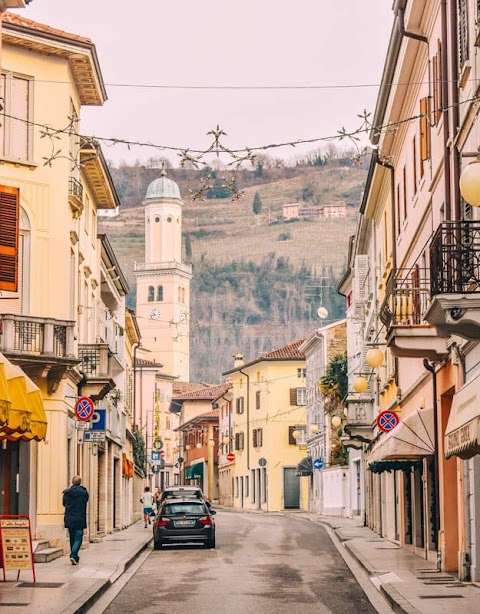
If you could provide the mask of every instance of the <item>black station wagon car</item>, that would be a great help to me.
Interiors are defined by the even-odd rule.
[[[210,510],[205,501],[198,499],[166,499],[162,504],[153,524],[154,549],[159,550],[164,544],[179,543],[203,543],[206,548],[215,548],[215,526],[213,515],[217,512]]]

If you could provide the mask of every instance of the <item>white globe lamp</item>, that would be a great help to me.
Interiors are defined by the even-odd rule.
[[[470,204],[471,206],[480,207],[480,160],[478,159],[469,164],[463,171],[461,174],[459,184],[461,193],[466,202]]]

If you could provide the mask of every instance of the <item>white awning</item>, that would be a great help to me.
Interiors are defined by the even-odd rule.
[[[434,454],[434,423],[433,408],[417,410],[407,416],[391,431],[380,439],[379,443],[374,447],[368,461],[411,459],[419,459]]]
[[[453,396],[451,409],[444,438],[444,449],[445,457],[449,458],[454,455],[458,456],[463,459],[468,459],[480,453],[480,376],[478,376],[466,384]]]

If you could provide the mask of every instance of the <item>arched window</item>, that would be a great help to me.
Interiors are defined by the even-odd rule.
[[[185,303],[185,288],[182,288],[182,301],[181,301],[184,305]]]
[[[155,290],[153,286],[149,286],[148,291],[148,302],[153,302],[155,299],[155,294],[154,296]]]
[[[157,301],[161,302],[162,301],[164,300],[163,293],[163,286],[158,286],[157,289]]]
[[[181,302],[182,302],[182,294],[181,290],[182,290],[180,286],[178,289],[178,301]]]

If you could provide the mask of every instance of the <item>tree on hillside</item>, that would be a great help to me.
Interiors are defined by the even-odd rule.
[[[252,209],[253,207],[253,212],[256,216],[257,215],[261,212],[262,208],[262,202],[260,196],[258,192],[256,192],[254,196],[253,204]]]

